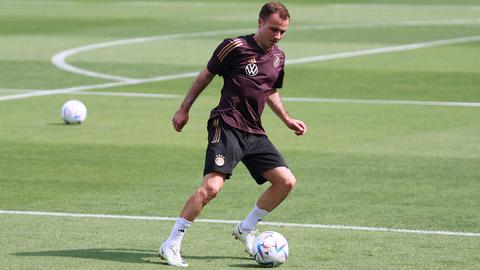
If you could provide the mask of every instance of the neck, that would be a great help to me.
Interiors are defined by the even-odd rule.
[[[253,37],[253,38],[257,45],[261,48],[266,52],[270,50],[272,48],[270,47],[266,47],[260,42],[260,38],[258,36],[258,32],[254,34]]]

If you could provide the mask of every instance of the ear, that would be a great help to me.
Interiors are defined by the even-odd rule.
[[[258,28],[260,28],[263,23],[263,22],[262,18],[258,18]]]

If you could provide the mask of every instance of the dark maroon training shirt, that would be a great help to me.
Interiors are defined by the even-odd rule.
[[[233,127],[249,133],[266,135],[260,118],[265,106],[266,99],[272,88],[281,88],[283,84],[285,56],[284,52],[275,45],[266,53],[254,40],[253,35],[242,36],[232,39],[225,39],[216,49],[208,63],[207,67],[209,71],[223,77],[224,81],[224,85],[221,92],[221,98],[218,106],[211,111],[210,118],[221,116],[225,123]]]

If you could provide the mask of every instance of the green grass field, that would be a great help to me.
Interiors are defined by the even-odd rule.
[[[258,229],[279,231],[288,238],[291,256],[281,269],[480,269],[480,3],[476,0],[372,0],[310,1],[284,1],[292,16],[291,27],[280,45],[290,61],[330,55],[330,60],[287,65],[283,97],[303,100],[285,99],[290,114],[308,123],[309,131],[305,137],[297,137],[267,108],[262,120],[271,139],[284,155],[298,180],[296,188],[289,198],[264,221],[271,222],[354,226],[412,230],[416,233],[261,225]],[[261,1],[24,1],[0,0],[0,210],[168,217],[176,217],[186,199],[201,182],[206,138],[206,123],[210,110],[217,104],[222,81],[219,77],[205,90],[192,109],[189,123],[182,133],[175,132],[171,125],[171,118],[194,77],[168,79],[164,77],[199,71],[205,65],[214,49],[224,38],[254,32]],[[173,221],[23,215],[1,212],[0,217],[0,269],[171,269],[155,255],[159,246],[171,229]],[[233,224],[196,222],[186,235],[182,248],[183,255],[193,269],[257,268],[255,261],[249,259],[231,235]],[[200,219],[241,220],[249,212],[258,196],[267,186],[256,186],[243,165],[239,165],[221,193],[202,213]],[[66,63],[90,75],[63,70],[53,64],[51,58],[61,52],[88,45],[141,37],[157,37],[138,42],[79,51],[63,59]],[[60,118],[60,107],[68,99],[77,99],[86,104],[89,114],[85,123],[76,126],[64,125]],[[414,44],[429,45],[423,48],[371,53],[366,50]],[[472,233],[463,235],[427,234],[433,231]],[[340,53],[365,52],[340,59]],[[128,79],[105,79],[105,75]]]

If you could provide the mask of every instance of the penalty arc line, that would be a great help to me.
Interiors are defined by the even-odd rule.
[[[370,49],[324,55],[314,56],[290,60],[286,60],[286,65],[302,64],[340,59],[363,56],[388,53],[393,52],[398,52],[419,49],[457,44],[480,41],[480,36],[470,36],[466,37],[463,37],[451,39],[431,41],[425,42],[394,46]],[[85,90],[102,89],[123,86],[142,84],[152,82],[164,81],[184,78],[188,78],[197,76],[199,72],[190,72],[184,73],[156,77],[144,79],[133,79],[126,81],[120,81],[101,84],[80,86],[61,89],[49,90],[41,91],[33,93],[29,93],[5,96],[0,97],[0,101],[20,99],[38,96],[42,96],[67,93],[76,92]]]
[[[238,29],[234,30],[214,31],[205,32],[187,33],[170,34],[158,36],[145,37],[141,37],[121,40],[117,40],[98,43],[83,46],[69,49],[55,54],[51,59],[51,63],[60,69],[70,72],[92,77],[100,78],[117,81],[130,82],[134,82],[141,79],[119,76],[91,71],[79,68],[67,63],[65,59],[81,52],[91,51],[98,49],[107,48],[117,46],[143,43],[155,41],[161,41],[178,39],[183,38],[190,38],[209,37],[224,34],[233,34],[238,32],[249,31],[253,29]]]
[[[63,70],[87,76],[100,78],[117,81],[124,81],[126,82],[138,80],[137,78],[124,77],[92,71],[80,68],[67,63],[65,59],[79,53],[99,49],[125,45],[142,43],[154,41],[159,41],[172,40],[186,38],[209,37],[216,36],[222,34],[234,34],[244,32],[251,32],[256,29],[237,29],[233,30],[223,30],[203,32],[185,33],[169,34],[157,36],[141,37],[97,43],[87,45],[69,49],[58,53],[53,56],[51,60],[52,64]],[[294,31],[319,30],[362,28],[378,27],[399,26],[440,25],[452,25],[479,24],[480,20],[474,20],[457,19],[453,20],[412,21],[386,22],[375,22],[336,24],[328,25],[306,25],[293,27]]]
[[[366,227],[360,226],[338,225],[308,224],[274,222],[265,222],[261,221],[259,225],[284,227],[301,228],[323,229],[340,230],[364,231],[373,232],[400,233],[412,234],[429,235],[451,236],[474,237],[480,237],[480,233],[470,232],[460,232],[436,230],[425,230],[401,229],[378,227]],[[0,215],[23,215],[32,216],[55,217],[84,218],[109,219],[141,220],[162,221],[174,221],[177,219],[173,217],[143,216],[96,214],[86,214],[74,213],[54,212],[32,211],[0,210]],[[202,219],[196,219],[195,222],[204,223],[231,224],[236,224],[240,222],[239,220]]]

